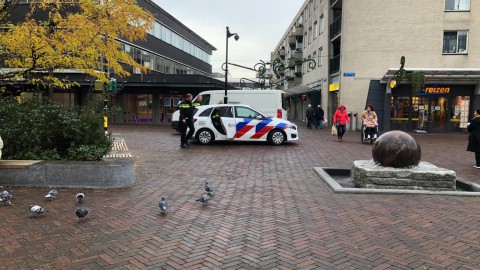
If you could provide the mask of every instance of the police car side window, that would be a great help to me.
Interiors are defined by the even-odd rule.
[[[236,111],[236,117],[239,118],[252,118],[250,119],[256,118],[259,114],[255,111],[249,108],[243,107],[235,107]]]
[[[219,108],[220,114],[222,117],[226,117],[233,118],[232,108],[230,107],[221,107]]]
[[[207,117],[210,116],[211,112],[212,112],[213,108],[208,108],[210,109],[207,109],[200,114],[199,116],[203,117]]]

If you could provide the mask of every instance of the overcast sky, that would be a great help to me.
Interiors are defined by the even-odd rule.
[[[238,33],[240,39],[236,42],[232,36],[229,40],[229,62],[249,67],[253,67],[259,60],[270,61],[270,54],[277,44],[305,0],[291,0],[285,1],[271,0],[158,0],[152,0],[189,28],[198,34],[217,49],[211,57],[211,61],[213,72],[224,72],[220,67],[225,61],[225,46],[226,26],[229,26],[232,33]],[[255,77],[255,73],[244,69],[229,66],[229,76],[236,77]]]

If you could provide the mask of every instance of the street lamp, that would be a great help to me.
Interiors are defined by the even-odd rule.
[[[233,36],[237,42],[239,38],[238,34],[234,33],[230,33],[229,28],[227,25],[226,30],[226,50],[225,75],[225,91],[224,104],[227,104],[228,102],[227,92],[228,82],[228,39]]]

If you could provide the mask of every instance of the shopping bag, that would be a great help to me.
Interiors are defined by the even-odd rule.
[[[328,121],[324,116],[322,123],[323,121],[323,125],[324,124],[328,123]]]
[[[332,126],[331,134],[335,136],[337,135],[337,128],[334,123]]]

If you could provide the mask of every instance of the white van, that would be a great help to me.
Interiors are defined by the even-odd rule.
[[[227,94],[228,96],[228,103],[237,104],[244,104],[249,105],[270,117],[274,117],[287,120],[287,114],[285,100],[285,92],[281,90],[228,90]],[[223,103],[225,92],[225,90],[209,90],[199,93],[203,98],[201,104],[204,105]],[[179,111],[177,109],[172,116],[172,129],[178,130]],[[195,102],[198,96],[194,98],[193,102]]]

